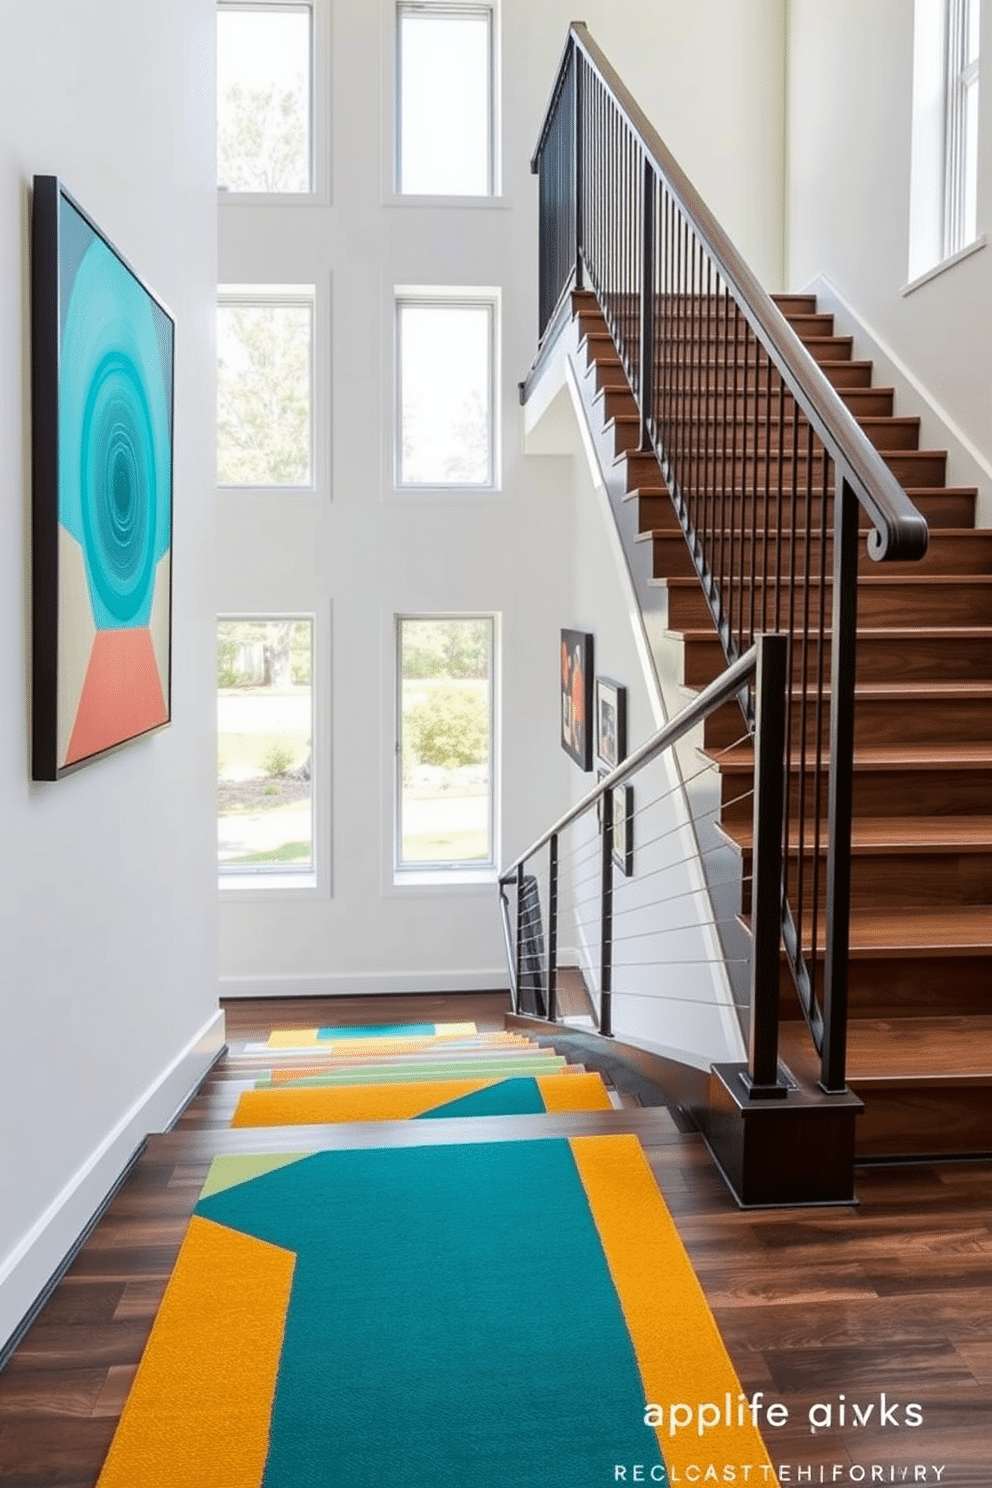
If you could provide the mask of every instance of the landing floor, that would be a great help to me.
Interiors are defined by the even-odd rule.
[[[938,1482],[960,1488],[987,1488],[992,1481],[987,1442],[992,1422],[992,1173],[985,1163],[945,1163],[859,1170],[856,1207],[740,1213],[727,1194],[699,1137],[681,1132],[662,1108],[556,1117],[564,1130],[638,1130],[747,1393],[788,1407],[789,1421],[765,1434],[783,1483]],[[93,1488],[211,1156],[216,1151],[258,1148],[259,1137],[214,1125],[233,1072],[221,1060],[172,1133],[152,1137],[141,1159],[0,1378],[0,1488]],[[505,998],[475,994],[457,998],[432,997],[236,1002],[226,1004],[230,1045],[266,1037],[271,1027],[374,1021],[473,1019],[486,1027],[501,1027]],[[494,1136],[496,1117],[430,1124],[433,1139],[457,1124],[460,1140]],[[704,1477],[710,1462],[703,1440],[699,1452],[700,1481],[745,1481],[744,1464],[716,1463],[721,1478]],[[815,1405],[832,1411],[832,1426],[812,1433],[808,1413]],[[503,1134],[528,1135],[544,1118],[520,1117]],[[266,1146],[277,1140],[299,1149],[301,1129],[286,1129],[284,1138],[265,1133]],[[365,1128],[369,1142],[391,1137]],[[868,1426],[853,1426],[856,1405]],[[567,1265],[567,1257],[548,1257],[546,1264]],[[884,1407],[889,1423],[876,1425]]]

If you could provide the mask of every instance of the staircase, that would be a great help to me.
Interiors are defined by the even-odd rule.
[[[946,453],[919,448],[919,419],[895,415],[893,389],[872,386],[872,363],[853,359],[851,337],[838,336],[811,296],[778,296],[775,302],[931,528],[928,551],[922,562],[874,565],[866,552],[867,521],[859,554],[847,1080],[866,1107],[856,1129],[859,1158],[992,1152],[992,636],[992,533],[974,529],[975,491],[945,485]],[[821,543],[832,545],[832,495],[822,513],[817,458],[805,450],[805,419],[793,411],[784,427],[755,367],[741,367],[736,398],[711,398],[704,366],[685,457],[724,481],[713,498],[730,516],[722,540],[755,551],[777,540],[779,503],[805,500],[810,529],[797,532],[798,603],[830,607],[815,577]],[[667,599],[667,644],[681,651],[682,682],[688,690],[714,679],[726,663],[675,508],[654,454],[640,451],[641,420],[626,372],[595,296],[582,291],[571,296],[588,407],[614,457],[640,548],[649,550],[652,578]],[[750,874],[752,747],[732,744],[741,734],[740,710],[733,703],[707,720],[704,751],[719,766],[724,807],[719,828],[736,852],[744,879]],[[782,1060],[805,1082],[817,1080],[816,1058],[784,963],[780,992]],[[752,582],[748,601],[771,628],[790,630],[788,597]],[[793,874],[823,897],[823,863],[815,871],[810,830],[790,842]],[[793,760],[790,795],[825,802],[812,751],[805,771]],[[822,718],[796,685],[792,695],[792,729],[813,735]],[[737,446],[732,421],[764,424],[764,445],[727,460]],[[681,310],[701,321],[709,308]]]

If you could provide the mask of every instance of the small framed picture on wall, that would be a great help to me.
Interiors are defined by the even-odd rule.
[[[620,785],[613,789],[613,860],[622,873],[628,877],[633,875],[633,838],[634,790],[632,785]]]
[[[560,710],[562,747],[583,771],[591,771],[593,764],[593,634],[562,628],[560,650]]]
[[[596,756],[599,763],[607,770],[615,769],[626,757],[627,749],[626,688],[608,677],[597,677],[595,685],[595,712]]]

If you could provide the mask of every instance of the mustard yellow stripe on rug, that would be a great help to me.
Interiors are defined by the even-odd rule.
[[[288,1029],[274,1030],[269,1034],[268,1045],[275,1048],[285,1047],[290,1048],[311,1046],[317,1043],[317,1028],[309,1029]]]
[[[97,1488],[172,1488],[196,1482],[197,1488],[260,1488],[269,1446],[269,1427],[295,1260],[291,1252],[194,1215],[99,1480]]]
[[[644,1386],[645,1402],[660,1406],[664,1416],[655,1431],[672,1480],[688,1481],[684,1471],[694,1463],[749,1463],[768,1466],[761,1482],[778,1483],[760,1435],[752,1425],[750,1412],[742,1408],[740,1383],[688,1257],[636,1136],[609,1137],[575,1137],[570,1144],[591,1208],[632,1341]]]
[[[556,1113],[583,1110],[608,1110],[612,1108],[608,1093],[600,1075],[595,1072],[577,1073],[572,1074],[537,1076],[537,1083],[547,1112]]]
[[[410,1119],[438,1105],[496,1084],[503,1077],[496,1075],[487,1078],[467,1078],[386,1085],[335,1086],[253,1090],[242,1093],[231,1123],[232,1127],[250,1127],[317,1124]]]

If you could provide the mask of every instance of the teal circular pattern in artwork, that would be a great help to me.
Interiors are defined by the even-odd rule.
[[[98,630],[140,627],[149,623],[155,591],[157,566],[171,544],[171,362],[167,363],[156,327],[157,310],[146,291],[100,238],[80,222],[81,255],[65,289],[59,375],[59,521],[83,548],[93,620]]]
[[[120,353],[108,353],[94,371],[88,391],[83,418],[80,463],[83,544],[91,583],[111,615],[122,625],[134,622],[153,583],[155,559],[153,543],[156,496],[150,419],[142,380],[132,361]]]

